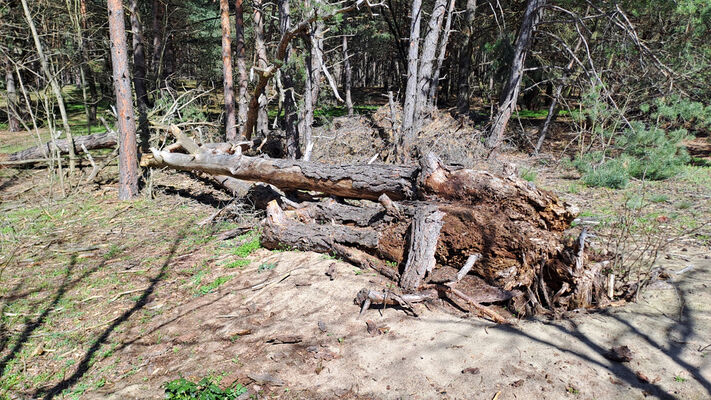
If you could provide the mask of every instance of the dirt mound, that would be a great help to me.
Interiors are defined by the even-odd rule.
[[[393,128],[390,107],[386,105],[379,108],[370,116],[356,115],[356,116],[335,118],[331,124],[315,128],[313,161],[331,163],[354,163],[367,162],[377,155],[376,162],[390,162],[388,152],[396,135]],[[425,151],[433,151],[448,165],[461,165],[468,168],[472,167],[486,154],[482,142],[482,132],[474,128],[473,123],[467,119],[458,120],[448,113],[438,110],[433,110],[425,121],[421,130],[414,144]],[[399,129],[401,117],[401,106],[395,105],[395,130]]]

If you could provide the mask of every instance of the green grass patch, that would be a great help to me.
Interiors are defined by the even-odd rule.
[[[240,245],[233,250],[232,254],[240,258],[246,258],[259,248],[261,248],[260,235],[254,232],[251,232],[246,234],[239,237],[238,239],[245,242]]]
[[[243,268],[249,265],[250,265],[251,261],[247,259],[237,259],[224,264],[225,269],[226,268],[231,268],[229,269],[236,268]]]
[[[217,278],[210,283],[206,285],[200,286],[197,292],[198,295],[203,295],[214,292],[218,288],[223,284],[230,280],[232,278],[228,276],[222,276]]]
[[[520,177],[525,180],[529,182],[535,182],[537,177],[537,172],[535,169],[531,168],[523,168],[520,172]]]
[[[164,384],[165,392],[165,399],[182,400],[196,399],[197,400],[213,400],[222,399],[227,400],[234,399],[248,391],[244,386],[238,383],[224,389],[219,387],[219,381],[206,376],[197,383],[181,378],[168,382]]]

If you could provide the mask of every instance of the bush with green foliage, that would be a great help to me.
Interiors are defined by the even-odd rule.
[[[164,386],[166,399],[183,400],[191,399],[204,400],[224,400],[235,399],[246,392],[248,390],[242,385],[238,383],[222,390],[218,385],[216,381],[207,376],[196,383],[181,378],[168,382]]]
[[[582,97],[583,111],[580,117],[580,122],[591,121],[590,129],[601,150],[589,152],[578,157],[572,164],[583,174],[582,179],[587,186],[606,187],[617,189],[624,188],[631,178],[654,180],[663,180],[678,174],[682,167],[691,160],[682,142],[689,137],[688,131],[683,128],[668,130],[660,127],[660,115],[653,125],[639,120],[631,121],[625,129],[621,129],[619,112],[604,102],[598,89],[594,88]],[[659,113],[663,112],[666,118],[676,120],[680,118],[696,118],[700,111],[689,105],[683,112],[680,108],[675,111],[658,107]]]

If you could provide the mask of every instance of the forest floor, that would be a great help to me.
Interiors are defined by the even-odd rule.
[[[500,326],[442,304],[418,307],[419,319],[396,309],[370,310],[360,319],[353,298],[362,287],[385,289],[389,282],[380,276],[324,255],[309,252],[269,251],[259,247],[258,231],[225,241],[217,237],[221,232],[257,221],[259,214],[244,208],[240,220],[198,225],[232,200],[226,194],[180,173],[158,170],[153,177],[153,195],[129,203],[116,201],[116,169],[103,170],[98,184],[73,180],[65,198],[46,170],[0,169],[0,398],[163,398],[164,384],[181,376],[194,381],[208,376],[224,386],[242,382],[256,398],[391,398],[492,399],[499,393],[498,399],[625,399],[658,398],[707,399],[711,394],[711,167],[687,166],[678,177],[662,182],[632,182],[625,191],[584,187],[571,169],[513,152],[502,157],[518,165],[523,177],[579,206],[585,219],[601,222],[625,216],[642,225],[664,219],[664,234],[681,236],[660,254],[657,265],[667,268],[670,278],[647,287],[636,302],[599,311],[580,312],[565,320],[523,319],[511,326]],[[629,346],[633,360],[621,364],[603,356],[612,346]],[[32,137],[0,131],[0,143],[33,145]],[[364,321],[371,320],[379,327],[371,336]],[[630,213],[637,203],[645,205],[643,213]],[[616,232],[601,233],[597,246]]]

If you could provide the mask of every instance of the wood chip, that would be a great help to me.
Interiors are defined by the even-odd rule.
[[[628,346],[620,346],[611,348],[608,352],[604,354],[604,357],[612,361],[619,362],[628,362],[632,360],[632,353]]]
[[[303,338],[301,336],[295,335],[281,335],[283,336],[278,336],[271,339],[267,340],[267,343],[274,344],[293,344],[302,342]]]
[[[476,367],[468,367],[470,368],[466,368],[461,371],[462,374],[469,374],[476,375],[480,373],[480,369]]]

